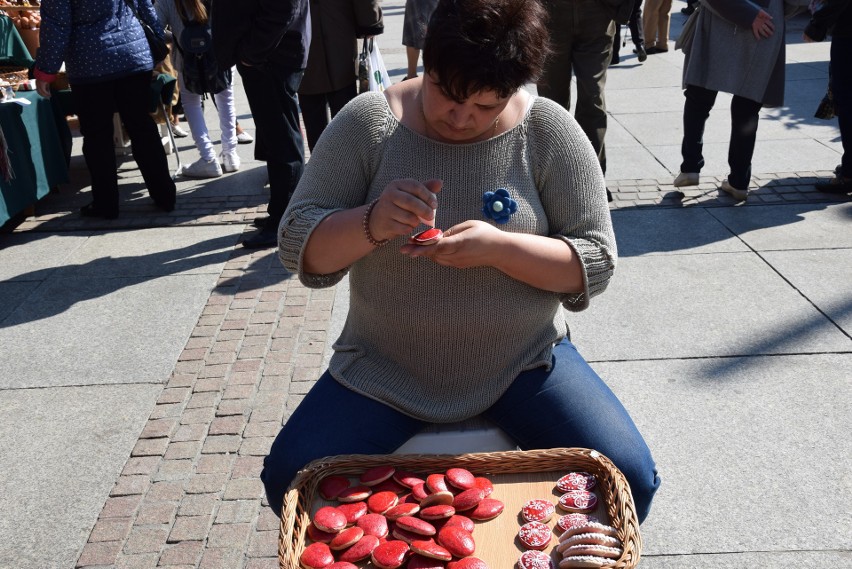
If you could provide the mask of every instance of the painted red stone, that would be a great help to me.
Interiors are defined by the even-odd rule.
[[[450,561],[452,558],[452,554],[447,549],[431,540],[418,540],[411,543],[410,547],[413,552],[424,556],[443,561]]]
[[[410,549],[408,544],[402,541],[396,540],[392,540],[381,544],[372,551],[371,556],[372,564],[381,569],[396,569],[402,565]]]
[[[431,493],[442,491],[448,491],[449,489],[446,483],[445,475],[438,473],[427,475],[426,483],[426,487],[429,491]]]
[[[391,534],[394,538],[405,542],[409,544],[414,541],[419,540],[423,540],[426,536],[409,531],[394,525]]]
[[[366,514],[357,520],[356,526],[364,530],[366,535],[372,535],[379,538],[383,538],[387,536],[389,531],[387,520],[382,514]]]
[[[393,521],[404,516],[412,516],[416,514],[420,511],[420,505],[416,503],[399,503],[383,513],[388,520]]]
[[[475,528],[475,523],[471,519],[467,517],[462,515],[457,514],[450,517],[445,523],[443,527],[460,527],[465,530],[472,533]]]
[[[367,503],[363,501],[347,503],[338,504],[336,508],[343,513],[347,521],[347,525],[353,525],[363,516],[368,513]]]
[[[543,550],[550,544],[552,537],[552,532],[549,526],[540,522],[529,522],[520,527],[518,534],[519,540],[524,547],[528,549]]]
[[[493,492],[494,488],[492,482],[488,478],[482,477],[476,477],[474,487],[482,489],[485,493],[486,498]]]
[[[369,557],[374,549],[379,546],[380,542],[379,538],[373,535],[364,535],[360,540],[349,548],[343,551],[339,556],[338,560],[352,563],[356,563]]]
[[[362,538],[364,534],[364,530],[355,526],[346,529],[337,534],[329,543],[329,547],[334,551],[345,549],[353,545]]]
[[[359,483],[368,486],[372,486],[391,478],[396,470],[394,466],[386,465],[384,466],[379,466],[371,468],[362,473],[359,478]]]
[[[368,486],[362,485],[349,487],[338,494],[337,501],[344,503],[351,503],[365,500],[372,494],[372,490]]]
[[[307,569],[323,569],[335,562],[334,557],[328,545],[321,543],[312,543],[304,549],[300,556],[300,564]]]
[[[358,567],[352,563],[346,562],[336,562],[329,566],[325,569],[358,569]]]
[[[559,499],[559,506],[564,510],[571,512],[587,513],[592,511],[597,507],[598,499],[594,493],[583,490],[572,490],[563,494]]]
[[[406,487],[401,485],[391,478],[390,478],[371,487],[374,493],[385,491],[389,491],[393,492],[397,494],[402,494],[410,490]]]
[[[313,521],[317,528],[325,532],[336,533],[345,528],[347,524],[346,516],[339,510],[335,507],[330,506],[326,506],[321,508],[314,514]]]
[[[399,518],[395,522],[396,526],[402,529],[425,536],[432,536],[436,534],[436,530],[433,525],[426,521],[412,516],[404,516]]]
[[[429,489],[426,486],[425,482],[413,485],[411,489],[411,494],[413,498],[419,502],[426,498],[430,493]]]
[[[455,509],[460,512],[474,509],[485,497],[484,491],[478,488],[472,488],[464,491],[455,496],[452,504]]]
[[[528,522],[533,521],[537,521],[545,523],[549,521],[555,512],[555,507],[553,503],[548,500],[542,499],[533,499],[528,501],[523,505],[521,513],[523,518]]]
[[[428,245],[437,242],[438,239],[443,236],[442,230],[435,228],[431,228],[411,236],[410,241],[412,243],[420,245]]]
[[[367,500],[368,509],[373,513],[378,513],[382,514],[398,503],[398,497],[396,493],[387,491],[372,494]]]
[[[473,535],[460,527],[454,526],[441,528],[437,536],[437,542],[451,553],[454,557],[461,558],[472,555],[475,551],[476,547]]]
[[[334,475],[323,478],[320,482],[318,489],[319,492],[322,497],[327,500],[335,500],[341,492],[350,487],[350,483],[349,479],[342,476]]]
[[[482,560],[476,557],[467,557],[451,562],[447,565],[447,569],[489,569],[487,564]]]
[[[452,505],[455,498],[454,494],[448,490],[443,491],[438,491],[427,495],[427,496],[420,500],[421,509],[431,506],[438,505]]]
[[[330,532],[326,532],[317,528],[315,524],[311,523],[307,528],[307,535],[310,540],[314,542],[328,543],[338,534]]]
[[[553,565],[551,557],[542,551],[534,550],[530,550],[523,553],[520,557],[517,563],[518,569],[552,569]]]
[[[398,470],[393,474],[393,479],[400,484],[408,488],[413,488],[416,484],[425,483],[424,479],[415,473],[410,472],[408,471]]]
[[[462,468],[449,468],[445,474],[447,483],[459,489],[466,490],[475,487],[475,477],[469,470]]]
[[[561,530],[565,531],[572,527],[574,527],[592,522],[596,523],[600,521],[597,517],[579,513],[570,513],[559,517],[557,525]]]
[[[493,519],[500,515],[506,506],[501,501],[491,498],[484,498],[474,509],[466,513],[467,516],[476,521],[485,521]]]
[[[445,562],[432,558],[415,554],[410,557],[406,567],[409,569],[445,569]]]
[[[595,486],[597,481],[595,476],[586,472],[571,472],[558,479],[556,485],[559,491],[564,493],[573,490],[592,490]]]
[[[436,505],[420,509],[419,517],[424,520],[430,521],[447,519],[456,513],[455,507],[448,505]]]

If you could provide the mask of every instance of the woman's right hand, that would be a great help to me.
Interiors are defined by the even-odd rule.
[[[369,230],[374,239],[381,241],[409,234],[420,224],[428,221],[434,223],[434,213],[438,206],[436,194],[442,190],[442,181],[435,179],[422,182],[412,179],[397,179],[387,184],[372,211],[369,218]]]
[[[757,40],[768,38],[772,36],[774,32],[774,25],[772,22],[772,16],[764,10],[760,9],[752,24],[752,29],[754,36]]]

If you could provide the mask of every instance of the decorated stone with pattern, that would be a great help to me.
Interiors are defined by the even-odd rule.
[[[551,557],[542,551],[536,550],[530,550],[524,552],[520,557],[517,563],[518,569],[552,569],[553,567]]]
[[[598,499],[594,493],[583,490],[572,490],[563,494],[559,499],[559,507],[566,511],[571,512],[587,513],[593,511],[597,507]]]
[[[600,522],[599,518],[591,515],[579,513],[570,513],[559,517],[557,521],[557,526],[563,531],[567,530],[570,528],[586,524],[587,523],[596,523]]]
[[[559,491],[564,493],[573,490],[584,490],[588,491],[593,489],[596,485],[597,480],[595,476],[586,472],[571,472],[558,479],[556,485]]]
[[[528,522],[535,521],[545,523],[549,521],[555,512],[555,507],[553,503],[548,500],[542,499],[531,499],[522,506],[521,514],[524,520]]]
[[[542,550],[546,548],[550,543],[552,538],[552,532],[549,526],[540,522],[529,522],[520,527],[518,534],[518,538],[522,545],[527,549]]]

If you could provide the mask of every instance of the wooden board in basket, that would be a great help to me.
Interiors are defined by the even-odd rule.
[[[594,491],[600,501],[593,513],[601,522],[615,527],[622,549],[620,557],[608,561],[603,567],[618,569],[632,569],[638,564],[641,552],[641,542],[637,516],[628,484],[624,476],[607,457],[594,450],[578,448],[559,448],[554,449],[449,455],[343,455],[323,458],[312,462],[299,472],[285,495],[282,511],[279,540],[279,564],[282,569],[300,569],[300,555],[310,543],[307,534],[313,515],[319,508],[334,504],[322,498],[319,492],[320,481],[329,476],[340,476],[355,480],[367,470],[381,466],[387,466],[424,475],[443,472],[451,468],[462,468],[491,480],[494,486],[492,497],[504,502],[506,508],[498,518],[477,523],[473,534],[476,541],[476,556],[483,560],[490,569],[512,569],[525,549],[518,540],[518,532],[524,521],[519,513],[528,500],[542,498],[556,504],[562,492],[556,488],[556,481],[570,472],[586,472],[594,475],[598,481]],[[552,531],[552,540],[544,550],[557,566],[562,555],[556,551],[561,530],[556,526],[557,515],[547,522]],[[360,562],[359,567],[372,568],[372,563]]]

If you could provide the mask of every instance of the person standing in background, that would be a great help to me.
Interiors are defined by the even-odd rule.
[[[343,106],[357,95],[357,84],[358,38],[372,37],[384,32],[382,13],[378,0],[311,0],[311,42],[307,64],[299,91],[299,100],[309,148],[312,151],[319,137],[329,122]]]
[[[406,46],[407,64],[407,74],[403,80],[410,79],[418,76],[417,72],[420,55],[424,42],[429,19],[437,4],[438,0],[406,0],[405,6],[402,43]]]
[[[311,26],[308,0],[279,0],[271,3],[258,0],[212,0],[213,15],[212,32],[217,60],[222,70],[237,66],[255,123],[258,143],[255,147],[255,158],[267,162],[270,191],[268,216],[255,234],[243,242],[243,246],[249,248],[271,247],[277,244],[277,228],[292,193],[304,170],[304,145],[299,118],[298,91],[306,67],[311,37]]]
[[[642,8],[643,0],[634,0],[633,6],[628,24],[630,31],[632,41],[635,47],[633,51],[637,54],[637,58],[639,62],[643,62],[647,60],[647,53],[645,49],[642,13]],[[616,31],[613,44],[613,52],[611,60],[612,65],[618,64],[620,60],[619,54],[622,41],[621,36],[621,25],[616,22]]]
[[[852,192],[852,0],[824,0],[816,4],[812,17],[803,34],[803,38],[805,42],[823,41],[829,32],[832,38],[830,52],[830,68],[831,86],[843,151],[842,161],[835,177],[827,182],[816,184],[816,189],[823,192],[846,194]]]
[[[646,0],[643,22],[645,38],[645,42],[647,54],[653,54],[666,53],[669,49],[668,45],[670,26],[670,12],[672,5],[672,0]]]
[[[171,212],[175,207],[176,187],[170,175],[167,159],[156,124],[150,113],[150,88],[155,62],[141,24],[125,0],[51,0],[41,4],[40,47],[37,54],[34,72],[38,94],[51,97],[50,87],[64,60],[71,89],[71,94],[83,138],[83,154],[91,176],[92,202],[80,209],[81,216],[114,219],[119,215],[119,199],[117,165],[113,140],[113,114],[118,112],[132,143],[133,158],[137,162],[150,196],[159,209]],[[162,30],[151,0],[135,0],[139,17],[155,30]]]

